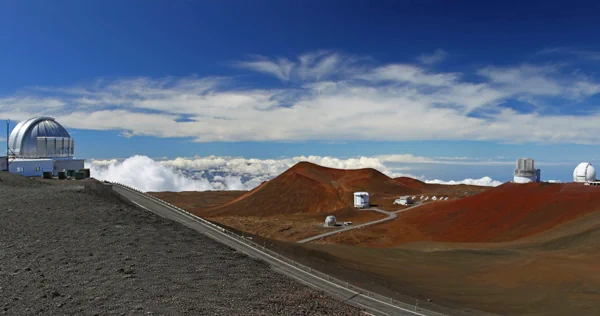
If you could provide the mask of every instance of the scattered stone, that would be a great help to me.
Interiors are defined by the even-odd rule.
[[[0,230],[0,239],[3,243],[2,254],[0,314],[13,315],[103,315],[105,310],[115,315],[198,315],[359,315],[359,310],[340,301],[327,297],[274,271],[264,262],[246,257],[190,229],[137,207],[125,207],[126,202],[111,192],[95,190],[76,191],[64,189],[71,184],[10,187],[0,171],[0,194],[17,196],[28,195],[28,206],[19,199],[10,200],[10,204],[0,198],[0,210],[11,208],[14,212],[0,212],[0,223],[9,223],[9,230]],[[23,273],[32,269],[36,273]],[[117,213],[113,209],[124,210]]]

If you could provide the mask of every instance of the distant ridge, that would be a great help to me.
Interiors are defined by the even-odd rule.
[[[399,177],[394,179],[400,183],[417,190],[424,190],[427,186],[427,184],[419,180],[413,178],[407,177]]]
[[[313,213],[331,212],[353,206],[353,192],[358,191],[376,192],[380,194],[400,195],[405,194],[415,194],[420,191],[395,180],[372,168],[349,170],[329,168],[321,166],[308,162],[299,162],[277,177],[264,183],[240,197],[224,205],[208,209],[205,213],[210,216],[223,215],[242,215],[265,216],[278,214]]]
[[[399,216],[399,220],[389,224],[384,224],[381,228],[390,233],[388,237],[392,245],[415,241],[458,242],[500,242],[513,241],[549,230],[589,214],[600,212],[600,188],[573,183],[558,184],[542,183],[514,184],[506,183],[482,193],[462,199],[428,204]],[[416,234],[399,234],[408,231],[415,232]]]
[[[435,192],[438,194],[461,194],[464,192],[469,192],[464,196],[468,196],[486,191],[492,188],[488,186],[484,186],[461,184],[454,184],[450,185],[446,184],[426,183],[416,179],[408,177],[399,177],[394,179],[394,180],[411,188],[423,192]]]

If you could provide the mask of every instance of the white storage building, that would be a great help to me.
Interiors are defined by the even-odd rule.
[[[369,193],[367,192],[355,192],[354,195],[354,206],[358,208],[367,208],[370,206]]]
[[[414,202],[414,197],[411,198],[410,196],[403,196],[395,200],[393,204],[407,205],[415,203]]]

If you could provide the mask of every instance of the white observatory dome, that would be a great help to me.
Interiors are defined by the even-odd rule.
[[[18,158],[42,158],[65,157],[72,157],[74,152],[74,142],[70,135],[64,127],[50,117],[37,117],[22,121],[13,129],[9,137],[9,147],[11,154]]]
[[[586,162],[581,162],[575,169],[573,173],[573,176],[574,182],[591,182],[596,180],[596,171],[595,169],[590,163]]]
[[[325,220],[325,225],[328,226],[334,226],[336,224],[336,220],[335,216],[330,216],[332,215],[328,216],[327,216]]]

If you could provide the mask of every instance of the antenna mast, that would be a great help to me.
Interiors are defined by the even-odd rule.
[[[9,172],[9,134],[9,128],[10,120],[9,118],[6,122],[7,127],[6,130],[6,167],[6,171]]]

